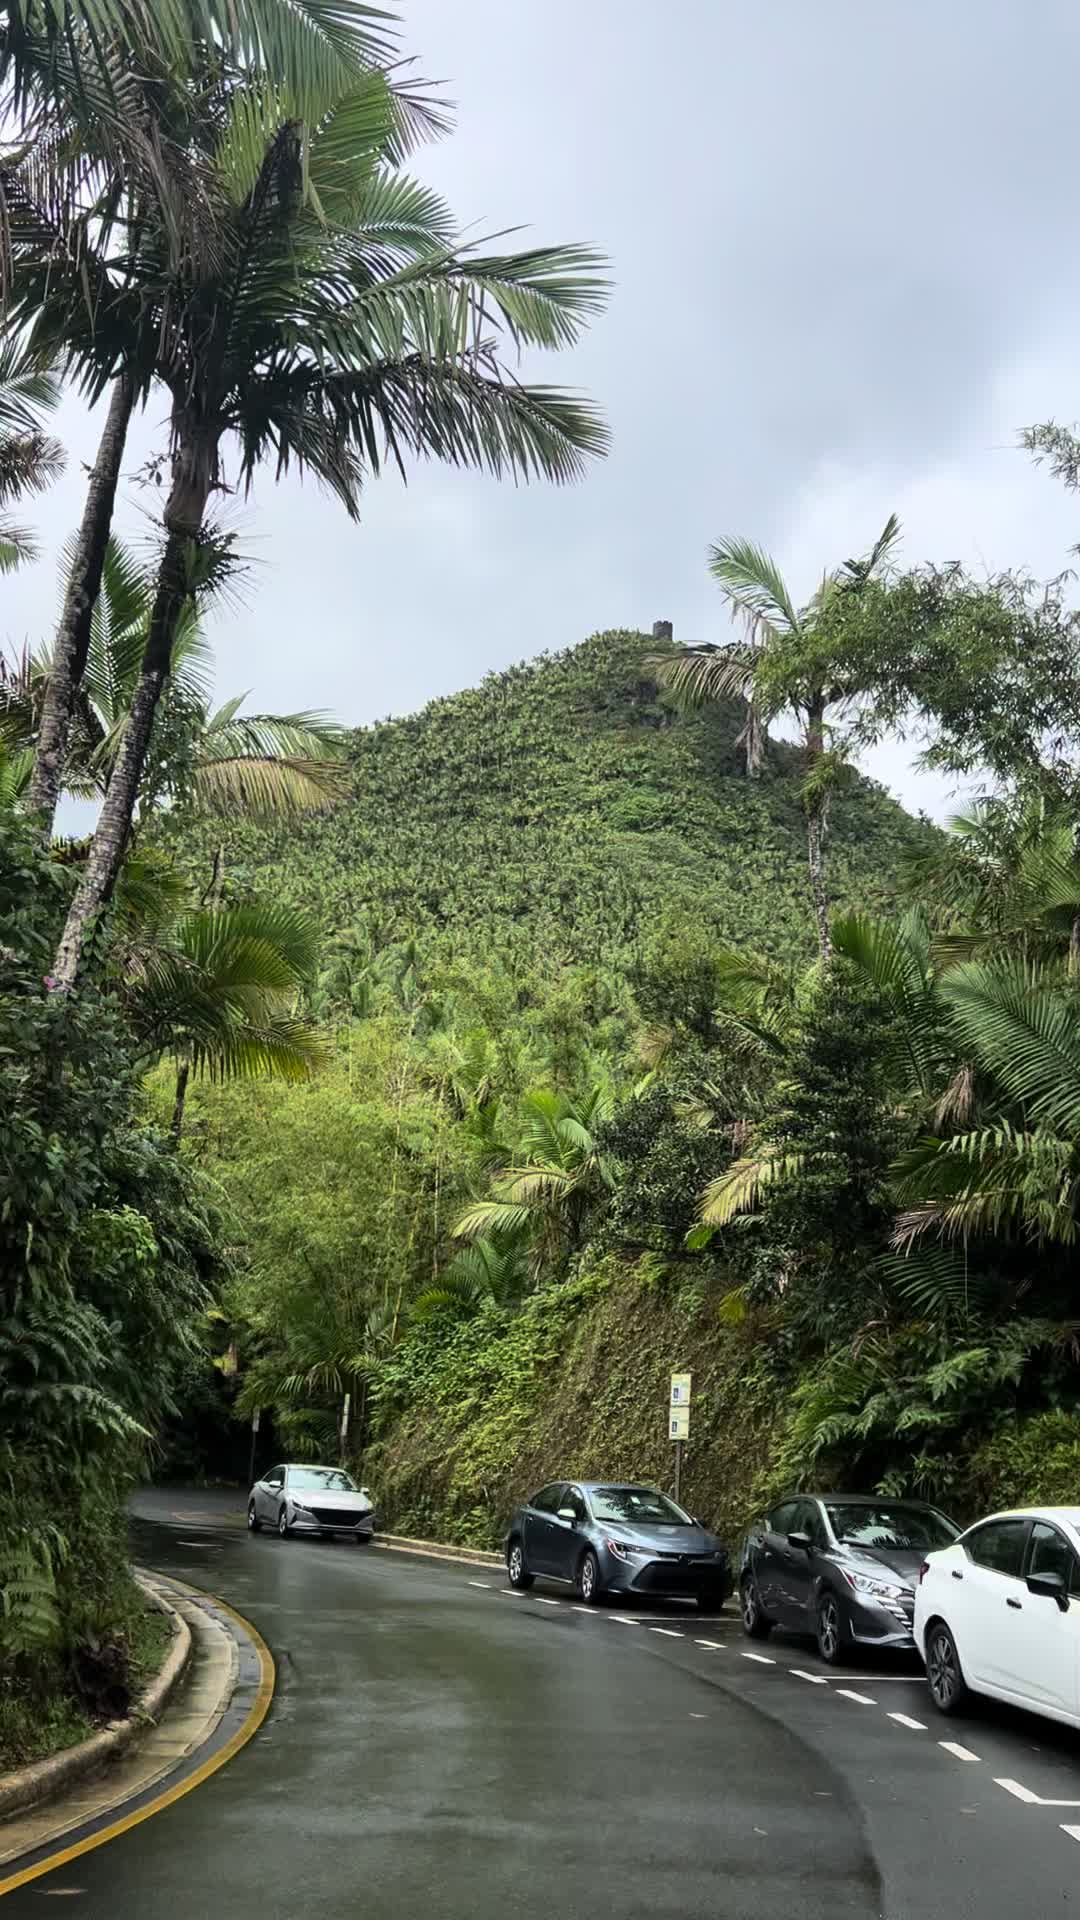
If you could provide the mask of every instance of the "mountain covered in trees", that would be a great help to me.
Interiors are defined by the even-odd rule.
[[[687,714],[659,689],[648,664],[656,643],[642,633],[613,630],[565,651],[488,676],[480,686],[431,703],[418,714],[362,730],[352,738],[348,798],[331,811],[263,825],[246,821],[228,835],[228,883],[235,892],[253,885],[308,908],[330,936],[360,927],[375,947],[411,942],[453,953],[476,952],[525,968],[587,962],[625,973],[660,923],[685,918],[783,959],[809,956],[813,938],[808,903],[801,756],[781,741],[769,741],[760,770],[750,777],[739,737],[745,718],[736,699]],[[871,782],[857,780],[833,801],[828,857],[834,898],[883,906],[893,897],[898,865],[925,832]],[[188,858],[211,866],[218,842],[211,822],[193,839],[187,826],[180,841]]]

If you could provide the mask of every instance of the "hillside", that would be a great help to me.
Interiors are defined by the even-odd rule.
[[[760,778],[748,781],[735,743],[741,721],[736,707],[686,718],[658,693],[642,664],[656,643],[643,634],[608,631],[570,650],[491,675],[478,687],[432,703],[416,716],[378,724],[355,735],[352,799],[331,813],[270,831],[244,825],[230,835],[229,884],[239,892],[249,885],[308,905],[332,932],[362,921],[379,943],[445,934],[457,950],[542,951],[546,958],[626,965],[647,923],[688,914],[718,934],[779,954],[811,952],[797,753],[773,742]],[[918,828],[884,792],[863,780],[836,800],[829,849],[831,882],[839,901],[887,899],[900,851]],[[200,860],[208,857],[209,833],[187,842]]]

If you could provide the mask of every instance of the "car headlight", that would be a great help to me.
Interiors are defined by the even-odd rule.
[[[910,1596],[911,1590],[902,1584],[883,1581],[861,1573],[856,1573],[843,1569],[844,1577],[850,1586],[858,1592],[873,1597],[894,1602]]]
[[[311,1510],[305,1505],[294,1497],[290,1497],[290,1504],[295,1512],[307,1513]]]
[[[604,1543],[607,1549],[619,1559],[625,1562],[635,1558],[650,1558],[650,1551],[639,1546],[619,1541],[608,1537]]]

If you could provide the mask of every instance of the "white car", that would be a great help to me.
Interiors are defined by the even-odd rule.
[[[376,1519],[373,1501],[367,1489],[359,1486],[344,1469],[307,1463],[277,1464],[251,1488],[247,1512],[248,1530],[256,1534],[265,1525],[273,1526],[283,1540],[302,1533],[349,1535],[364,1545],[371,1541]]]
[[[959,1711],[969,1692],[984,1694],[1075,1726],[1080,1726],[1080,1507],[1022,1509],[993,1515],[972,1526],[950,1546],[930,1553],[922,1565],[915,1599],[914,1636],[925,1665],[931,1697],[943,1714]]]

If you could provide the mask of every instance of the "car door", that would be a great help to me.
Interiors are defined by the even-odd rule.
[[[795,1624],[804,1630],[813,1627],[815,1618],[817,1577],[820,1570],[819,1553],[827,1543],[825,1526],[816,1502],[807,1498],[795,1503],[795,1509],[787,1533],[804,1532],[812,1542],[810,1552],[791,1547],[788,1540],[781,1571],[785,1607]]]
[[[550,1573],[556,1570],[554,1564],[557,1553],[557,1530],[555,1515],[566,1483],[552,1483],[538,1492],[529,1503],[525,1515],[525,1542],[527,1563],[532,1572]]]
[[[1022,1574],[1030,1522],[1025,1518],[1014,1516],[988,1520],[963,1537],[964,1565],[951,1569],[953,1590],[946,1615],[955,1637],[964,1674],[975,1687],[982,1685],[1011,1691],[1010,1676],[1015,1627],[1028,1595]]]
[[[1076,1715],[1078,1708],[1078,1650],[1080,1646],[1080,1601],[1070,1598],[1080,1591],[1080,1570],[1074,1550],[1064,1533],[1050,1521],[1037,1520],[1032,1523],[1024,1568],[1024,1591],[1017,1607],[1009,1607],[1008,1636],[1003,1666],[1007,1677],[1002,1683],[1031,1706]],[[1032,1593],[1025,1585],[1028,1574],[1055,1573],[1063,1578],[1068,1605],[1064,1612],[1053,1598]]]
[[[569,1483],[561,1490],[558,1508],[552,1520],[552,1552],[551,1571],[555,1576],[568,1581],[573,1580],[582,1549],[582,1528],[587,1518],[587,1509],[581,1489]]]
[[[786,1536],[794,1527],[794,1516],[800,1503],[792,1500],[782,1503],[766,1517],[761,1540],[754,1558],[754,1573],[762,1610],[770,1618],[790,1624],[783,1596],[791,1550]]]
[[[256,1488],[256,1504],[259,1518],[271,1522],[276,1522],[279,1499],[284,1483],[285,1466],[279,1465],[272,1468]]]

